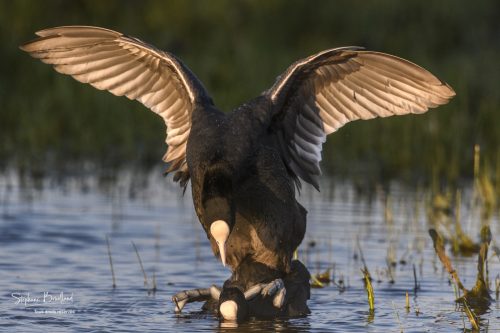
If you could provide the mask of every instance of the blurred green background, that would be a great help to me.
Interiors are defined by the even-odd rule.
[[[159,165],[164,152],[164,127],[161,120],[138,103],[83,85],[30,57],[17,48],[20,44],[33,38],[35,31],[48,27],[77,24],[107,27],[144,40],[181,58],[204,83],[221,109],[228,111],[270,87],[278,75],[295,60],[327,48],[349,45],[357,45],[406,58],[426,68],[453,87],[458,94],[449,104],[421,116],[396,117],[349,124],[328,139],[323,152],[323,171],[342,177],[383,180],[400,179],[415,181],[435,179],[455,180],[472,175],[473,146],[480,143],[484,165],[498,172],[500,168],[500,98],[498,81],[500,77],[500,1],[468,1],[460,0],[438,1],[407,0],[403,1],[368,0],[364,1],[292,1],[288,0],[244,1],[120,1],[116,0],[76,1],[52,1],[0,0],[0,166],[43,174],[47,172],[77,172],[89,163],[96,168],[115,168],[138,165],[148,167]]]

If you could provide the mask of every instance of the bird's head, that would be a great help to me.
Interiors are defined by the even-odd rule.
[[[226,265],[226,243],[235,223],[235,206],[233,196],[233,174],[232,170],[227,163],[216,163],[208,168],[204,176],[204,180],[202,192],[203,218],[202,222],[204,225],[209,237],[213,239],[217,244],[221,260],[224,266]]]
[[[223,265],[226,266],[226,243],[232,228],[230,226],[226,221],[222,220],[217,220],[212,222],[210,226],[210,233],[217,245],[219,250],[221,260]]]
[[[205,215],[209,223],[208,230],[209,234],[208,236],[214,240],[217,245],[221,260],[223,265],[226,266],[226,243],[233,229],[235,222],[234,210],[232,206],[232,200],[229,198],[225,198],[217,197],[205,202]]]
[[[241,290],[235,287],[231,287],[227,288],[223,288],[223,289],[219,299],[219,305],[218,309],[220,318],[225,321],[234,322],[241,322],[245,320],[248,316],[249,312],[248,304],[246,300],[244,295]]]

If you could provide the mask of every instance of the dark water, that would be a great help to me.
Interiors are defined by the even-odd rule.
[[[99,184],[95,178],[67,180],[63,183],[46,180],[36,186],[30,183],[21,186],[13,174],[4,174],[0,179],[0,330],[8,331],[37,332],[41,331],[124,332],[153,331],[224,331],[235,329],[220,324],[216,317],[199,311],[201,303],[188,304],[182,314],[175,315],[170,297],[182,289],[206,287],[214,283],[221,284],[230,274],[212,255],[207,239],[195,217],[189,193],[182,197],[178,188],[158,172],[147,175],[123,173],[119,183],[113,185]],[[238,327],[237,331],[267,331],[410,332],[459,332],[470,329],[470,323],[454,302],[454,290],[434,253],[431,240],[427,233],[426,194],[400,188],[397,184],[391,185],[389,205],[385,205],[385,194],[379,191],[370,199],[358,196],[349,184],[333,183],[326,179],[321,194],[305,189],[300,200],[310,212],[306,239],[300,249],[299,258],[306,262],[312,273],[322,271],[333,265],[335,280],[343,279],[346,288],[342,291],[336,284],[313,290],[309,304],[313,314],[302,319],[253,320]],[[375,309],[373,316],[369,313],[366,293],[363,284],[356,238],[362,247],[365,259],[374,279]],[[471,257],[452,257],[453,263],[466,287],[471,288],[475,282],[477,259],[475,255]],[[476,241],[479,228],[478,212],[466,208],[471,190],[463,192],[462,224],[464,229]],[[500,332],[500,304],[495,297],[493,281],[493,301],[488,312],[481,316],[482,331]],[[137,245],[151,286],[155,275],[157,293],[148,293],[131,241]],[[113,290],[105,238],[109,234],[117,287]],[[500,258],[492,256],[489,262],[489,273],[492,281],[500,271]],[[493,241],[500,242],[498,215],[491,222]],[[397,262],[392,273],[394,284],[387,273],[387,257]],[[421,288],[414,293],[413,265]],[[410,294],[410,310],[405,309],[405,292]],[[19,297],[29,295],[26,305]],[[307,246],[314,240],[314,247]]]

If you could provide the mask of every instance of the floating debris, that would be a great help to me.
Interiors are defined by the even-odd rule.
[[[315,275],[311,275],[311,288],[324,288],[325,286]]]
[[[339,278],[338,282],[334,282],[336,281],[332,279],[332,281],[331,281],[334,285],[338,287],[340,293],[343,293],[347,288],[344,282],[344,279],[342,275],[341,278]]]
[[[327,268],[324,272],[315,274],[315,277],[318,281],[325,284],[329,284],[331,281],[331,268]]]

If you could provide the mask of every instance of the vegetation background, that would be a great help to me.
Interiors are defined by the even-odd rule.
[[[77,173],[91,165],[91,169],[112,169],[132,166],[151,167],[159,164],[165,150],[163,122],[138,103],[83,85],[30,57],[18,49],[19,45],[33,38],[35,31],[48,27],[79,24],[107,27],[139,38],[180,57],[204,83],[221,109],[228,111],[265,90],[293,61],[324,49],[348,45],[356,45],[401,56],[423,66],[453,87],[458,95],[449,104],[421,116],[396,117],[349,124],[330,137],[324,148],[323,170],[335,176],[381,180],[400,179],[420,182],[438,178],[453,181],[472,175],[473,145],[480,144],[486,166],[500,175],[500,98],[498,81],[500,77],[500,2],[493,0],[472,1],[460,0],[423,1],[419,0],[312,1],[286,0],[239,1],[223,0],[210,1],[56,0],[48,1],[0,0],[0,168],[14,167],[26,174]]]

